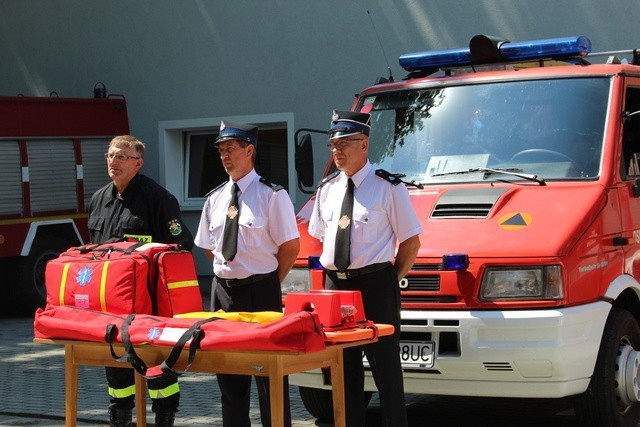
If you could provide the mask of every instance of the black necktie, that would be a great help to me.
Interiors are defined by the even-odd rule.
[[[230,261],[234,258],[237,252],[237,242],[239,218],[239,205],[238,198],[239,188],[236,182],[232,187],[232,197],[227,210],[227,216],[225,220],[223,238],[222,253],[226,261]]]
[[[335,241],[334,264],[339,271],[346,271],[350,263],[350,239],[353,208],[354,184],[350,177],[348,180],[348,187],[343,199],[340,215],[338,222],[337,232]]]

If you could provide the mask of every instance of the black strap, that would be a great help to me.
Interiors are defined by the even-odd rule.
[[[177,341],[167,359],[161,363],[160,368],[165,373],[179,376],[187,372],[195,357],[196,351],[200,348],[199,345],[205,334],[201,327],[203,324],[220,319],[219,317],[206,318],[195,323],[186,331],[182,335],[178,341]],[[173,369],[186,343],[191,339],[191,342],[189,348],[189,355],[187,364],[183,371],[177,371]]]
[[[144,242],[137,242],[133,244],[124,251],[124,253],[128,255],[132,253],[137,249],[147,243]]]
[[[204,331],[200,328],[203,324],[220,319],[219,317],[210,317],[212,318],[203,319],[193,324],[182,335],[173,347],[168,357],[160,364],[160,368],[163,373],[179,376],[187,371],[195,358],[196,352],[199,348],[200,341],[204,338]],[[146,377],[148,368],[145,362],[138,356],[132,343],[129,332],[129,327],[134,319],[136,314],[129,314],[122,325],[121,335],[124,347],[124,353],[121,357],[117,355],[112,345],[117,335],[117,330],[116,325],[111,324],[107,325],[106,339],[109,344],[112,357],[119,362],[127,362],[140,374]],[[183,371],[177,371],[173,369],[178,360],[183,348],[190,339],[188,363]]]
[[[121,357],[116,354],[112,344],[117,334],[115,325],[111,324],[107,325],[107,341],[109,342],[111,354],[114,359],[119,362],[128,362],[136,371],[142,375],[145,375],[147,370],[147,366],[143,360],[138,356],[132,343],[131,342],[129,331],[129,327],[131,323],[135,318],[135,314],[129,314],[126,318],[122,325],[121,335],[124,346],[124,353]]]

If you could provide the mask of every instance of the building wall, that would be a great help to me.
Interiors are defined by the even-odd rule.
[[[328,128],[332,108],[349,109],[356,93],[390,71],[397,80],[405,75],[398,65],[398,55],[409,52],[464,47],[474,34],[498,35],[517,41],[585,34],[591,39],[595,52],[640,47],[640,34],[636,28],[640,18],[639,0],[535,0],[179,0],[0,0],[0,95],[48,96],[53,91],[64,97],[92,97],[95,82],[103,82],[110,94],[123,94],[127,98],[131,132],[147,143],[148,151],[143,172],[170,187],[177,184],[166,181],[172,172],[159,146],[162,126],[177,121],[215,123],[219,118],[286,114],[294,127]],[[316,181],[320,176],[329,154],[323,141],[315,141]],[[194,232],[200,214],[197,206],[184,214]],[[307,196],[297,191],[295,182],[289,182],[295,205],[300,208]]]

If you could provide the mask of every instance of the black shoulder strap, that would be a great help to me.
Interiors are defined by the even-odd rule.
[[[387,171],[383,169],[377,169],[375,172],[376,176],[377,176],[391,183],[392,185],[396,186],[402,182],[401,178],[396,174],[392,174]]]
[[[268,186],[274,190],[275,191],[279,191],[283,189],[284,189],[284,187],[280,185],[272,183],[263,177],[260,177],[259,181],[263,184]]]
[[[317,188],[319,188],[321,187],[335,178],[339,175],[341,171],[338,170],[330,174],[324,178],[318,183]]]
[[[227,181],[225,181],[218,186],[213,189],[204,195],[207,197],[216,191],[220,189],[226,185]]]

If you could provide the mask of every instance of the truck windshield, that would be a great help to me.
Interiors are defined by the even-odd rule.
[[[381,93],[364,98],[361,110],[372,114],[369,156],[374,166],[404,176],[403,180],[424,183],[461,182],[503,180],[516,181],[524,179],[519,174],[536,176],[544,180],[597,179],[599,173],[610,79],[606,78],[565,78],[533,81],[500,82]],[[487,168],[516,172],[511,174],[486,173]]]

